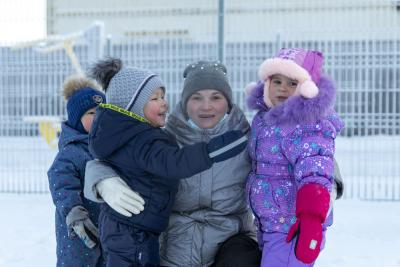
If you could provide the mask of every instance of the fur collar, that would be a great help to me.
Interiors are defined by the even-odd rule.
[[[314,123],[334,112],[334,106],[336,94],[336,87],[333,81],[328,76],[322,76],[318,84],[319,92],[315,98],[305,98],[301,96],[293,96],[289,98],[283,103],[270,109],[263,116],[269,123],[276,124],[291,124],[310,123]],[[261,110],[265,110],[268,108],[260,109]]]

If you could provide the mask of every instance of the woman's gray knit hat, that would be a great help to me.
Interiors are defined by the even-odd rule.
[[[158,75],[155,74],[149,70],[130,67],[124,67],[111,79],[106,92],[106,97],[107,103],[115,105],[141,116],[144,117],[144,113],[143,110],[145,105],[148,101],[150,96],[153,94],[156,89],[161,88],[165,91],[165,85]]]
[[[211,89],[216,90],[222,93],[226,98],[228,102],[229,108],[230,110],[232,106],[232,91],[226,75],[227,73],[226,67],[218,61],[199,61],[188,65],[184,71],[183,75],[185,79],[184,82],[182,94],[182,98],[183,110],[187,111],[186,110],[186,106],[187,102],[191,95],[198,91],[206,89]]]

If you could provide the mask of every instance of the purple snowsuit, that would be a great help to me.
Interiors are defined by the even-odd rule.
[[[255,217],[255,223],[258,227],[260,247],[264,247],[262,266],[313,266],[303,264],[294,257],[293,250],[295,240],[290,243],[286,243],[285,239],[289,229],[296,222],[296,195],[299,188],[308,183],[317,183],[327,188],[331,192],[334,178],[333,174],[334,139],[343,127],[343,123],[333,109],[336,89],[332,81],[325,77],[321,77],[318,85],[319,93],[315,98],[307,99],[300,96],[292,96],[281,104],[268,110],[263,102],[262,93],[263,86],[258,86],[248,100],[249,107],[259,109],[252,123],[252,133],[249,142],[249,153],[252,160],[252,169],[248,176],[246,188],[249,198],[249,202]],[[324,224],[324,229],[332,223],[332,215],[329,215]],[[273,250],[277,254],[281,253],[281,262],[278,255],[266,259]]]

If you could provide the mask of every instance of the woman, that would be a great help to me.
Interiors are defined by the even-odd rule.
[[[250,243],[250,250],[257,251],[258,245],[251,237],[255,237],[252,218],[248,208],[244,190],[245,178],[251,167],[246,150],[239,155],[231,159],[215,165],[210,169],[185,180],[181,181],[174,207],[174,212],[170,218],[168,230],[164,233],[161,248],[161,253],[164,266],[208,266],[213,263],[217,252],[223,242],[236,235],[235,240],[243,240],[245,245]],[[249,125],[242,111],[232,103],[232,92],[226,76],[226,68],[221,63],[201,61],[190,65],[184,71],[184,84],[181,101],[170,116],[166,128],[168,132],[175,136],[178,142],[183,145],[207,140],[229,130],[240,130],[248,133]],[[235,261],[236,266],[252,266],[247,262],[238,263],[238,259],[253,261],[256,267],[259,263],[259,259],[243,255]],[[226,261],[225,256],[232,256],[244,251],[245,247],[241,247],[230,255],[221,255],[221,260]],[[215,260],[216,267],[220,260]]]

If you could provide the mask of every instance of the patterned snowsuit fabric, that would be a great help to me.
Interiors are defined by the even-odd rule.
[[[81,133],[70,127],[64,122],[59,140],[59,152],[48,172],[49,186],[53,201],[56,207],[55,216],[56,237],[57,245],[57,266],[103,266],[104,262],[101,255],[101,247],[98,245],[92,249],[87,248],[81,240],[76,236],[71,239],[68,235],[68,231],[66,223],[66,216],[72,208],[79,205],[84,207],[88,210],[90,218],[97,228],[99,209],[99,204],[86,199],[83,196],[84,177],[86,162],[93,159],[88,150],[88,135]]]
[[[248,191],[250,198],[250,203],[256,217],[260,219],[261,229],[265,232],[280,232],[287,233],[290,227],[296,220],[295,211],[296,195],[299,188],[303,185],[310,182],[322,184],[331,192],[333,179],[333,160],[334,144],[333,140],[336,136],[336,131],[334,127],[336,115],[332,114],[330,118],[317,124],[291,127],[282,127],[266,124],[262,117],[263,113],[259,113],[253,121],[252,135],[249,147],[250,156],[255,160],[248,181]]]

